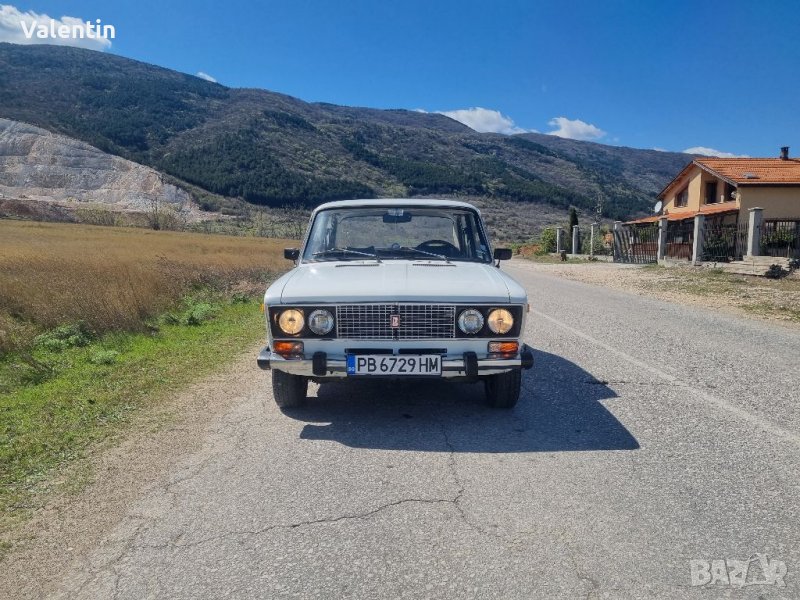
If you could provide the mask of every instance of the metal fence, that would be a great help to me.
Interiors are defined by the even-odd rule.
[[[640,264],[657,263],[658,239],[658,223],[652,224],[630,225],[617,226],[614,232],[614,244],[613,248],[614,262]]]
[[[592,241],[591,228],[581,228],[580,252],[583,254],[591,254],[599,256],[605,255],[608,256],[613,254],[613,237],[606,229],[602,230],[597,226],[594,231],[594,237]]]
[[[800,258],[800,219],[787,219],[785,220],[768,220],[763,222],[761,226],[760,245],[761,255],[777,257]]]
[[[708,219],[704,222],[702,234],[702,244],[701,261],[728,262],[741,259],[746,252],[748,229],[748,223],[740,223],[724,224],[718,221]]]
[[[691,260],[692,255],[693,242],[694,232],[694,219],[687,219],[679,221],[668,221],[667,228],[665,254],[667,258]]]

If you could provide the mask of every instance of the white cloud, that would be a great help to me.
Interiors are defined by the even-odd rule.
[[[696,146],[685,149],[683,152],[689,154],[695,154],[714,157],[727,158],[749,158],[749,155],[739,155],[714,149],[709,147]]]
[[[217,83],[216,79],[210,75],[202,71],[197,71],[196,76],[200,78],[210,82]]]
[[[535,132],[535,130],[525,129],[517,126],[511,118],[504,115],[498,111],[479,107],[472,108],[447,111],[437,111],[438,113],[449,117],[466,125],[477,132],[489,132],[505,134],[513,134],[531,132]]]
[[[590,124],[578,119],[572,120],[565,117],[555,117],[548,122],[548,125],[557,128],[547,133],[553,135],[564,138],[580,140],[596,140],[605,136],[606,132],[594,125]]]
[[[32,11],[22,12],[13,5],[0,5],[0,42],[9,42],[19,44],[46,44],[81,47],[96,50],[108,50],[111,46],[111,40],[97,35],[95,21],[91,21],[93,29],[89,30],[85,19],[68,16],[63,16],[58,19],[54,19],[45,14],[38,14]],[[52,28],[57,33],[56,37],[37,38],[38,26],[46,27],[49,32],[51,28],[51,20],[53,21]],[[68,27],[70,37],[58,36],[59,27]],[[83,38],[75,34],[82,32]],[[110,25],[105,22],[101,25]]]

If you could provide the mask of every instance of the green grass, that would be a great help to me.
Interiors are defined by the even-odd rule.
[[[175,317],[162,319],[158,329],[149,333],[124,333],[108,335],[98,340],[57,350],[58,344],[41,344],[24,361],[17,355],[5,356],[0,365],[0,435],[0,531],[23,520],[51,488],[55,474],[86,456],[87,450],[102,441],[116,439],[139,411],[155,406],[171,391],[217,369],[242,350],[252,346],[263,334],[262,316],[257,302],[239,297],[233,300],[211,299],[193,302]]]

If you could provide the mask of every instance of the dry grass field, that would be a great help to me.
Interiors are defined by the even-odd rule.
[[[147,320],[171,307],[194,288],[202,287],[228,292],[249,292],[268,280],[269,275],[288,268],[289,264],[282,256],[282,248],[292,243],[281,240],[145,230],[141,229],[11,221],[0,221],[0,354],[26,347],[37,333],[68,323],[82,322],[95,334],[117,331],[138,331],[144,328]]]
[[[100,442],[115,443],[141,416],[158,409],[170,393],[216,369],[255,344],[265,333],[257,298],[273,278],[291,266],[282,256],[282,248],[296,243],[281,240],[97,226],[0,220],[0,559],[18,541],[11,532],[51,496],[65,491],[57,476],[68,465],[77,464]]]

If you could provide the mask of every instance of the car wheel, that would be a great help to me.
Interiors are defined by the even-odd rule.
[[[301,406],[306,400],[308,385],[308,378],[300,375],[294,375],[273,369],[272,376],[273,395],[276,403],[280,408],[289,408]]]
[[[494,408],[513,408],[517,403],[520,395],[521,387],[521,372],[518,368],[510,371],[499,374],[486,377],[485,382],[486,395],[490,405]]]

